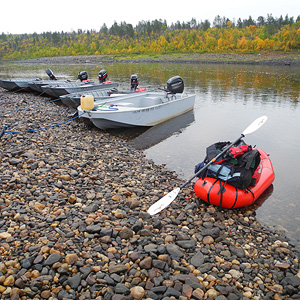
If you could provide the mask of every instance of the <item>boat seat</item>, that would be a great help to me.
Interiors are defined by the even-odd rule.
[[[114,105],[121,106],[134,106],[133,103],[127,102],[129,103],[125,102],[119,102],[121,103],[117,103]],[[113,102],[112,104],[114,104]]]
[[[147,97],[143,98],[145,99],[141,99],[141,102],[142,106],[150,106],[155,105],[163,103],[162,102],[161,98],[156,96],[151,96]]]

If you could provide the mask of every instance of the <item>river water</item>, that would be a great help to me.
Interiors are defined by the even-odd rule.
[[[218,141],[232,141],[238,138],[245,128],[257,118],[264,115],[268,117],[268,121],[260,129],[244,138],[245,142],[257,146],[269,154],[275,171],[275,181],[258,203],[256,210],[257,219],[268,226],[285,230],[291,241],[300,251],[300,189],[299,182],[300,158],[298,146],[300,142],[300,68],[288,66],[270,66],[199,64],[134,64],[64,65],[16,64],[0,63],[0,77],[40,77],[47,80],[45,69],[50,68],[57,77],[76,79],[78,72],[86,69],[91,79],[97,80],[97,75],[100,69],[107,69],[108,79],[120,83],[120,90],[129,90],[130,78],[131,74],[138,74],[140,82],[140,87],[145,87],[149,90],[165,87],[167,79],[178,74],[184,79],[186,93],[196,93],[196,103],[193,111],[145,131],[134,132],[131,141],[137,148],[144,150],[146,156],[158,164],[164,164],[170,169],[176,171],[182,179],[189,179],[193,174],[195,165],[204,159],[206,146]],[[125,130],[125,134],[129,135],[129,131]]]

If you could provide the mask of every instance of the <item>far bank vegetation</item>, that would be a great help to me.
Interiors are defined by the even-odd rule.
[[[80,29],[76,32],[48,32],[28,34],[14,34],[4,33],[0,34],[0,60],[10,60],[58,56],[83,55],[110,55],[117,56],[186,53],[190,54],[211,53],[260,53],[270,51],[296,51],[300,49],[300,15],[296,20],[292,17],[274,17],[269,14],[266,18],[262,16],[255,20],[250,17],[243,20],[232,21],[225,17],[216,16],[212,25],[208,20],[197,22],[194,18],[189,22],[182,22],[178,21],[169,26],[166,21],[161,20],[147,21],[141,21],[134,27],[126,22],[114,23],[109,29],[105,24],[98,30],[89,30],[85,31]]]

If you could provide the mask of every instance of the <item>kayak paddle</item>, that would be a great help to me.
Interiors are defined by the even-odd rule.
[[[221,156],[231,147],[237,143],[246,135],[254,132],[260,128],[267,120],[267,116],[263,116],[258,118],[254,121],[246,128],[238,139],[224,148],[225,149],[216,156],[202,168],[199,170],[189,179],[180,186],[176,188],[163,197],[152,205],[149,208],[147,212],[151,215],[155,215],[156,214],[165,208],[171,203],[174,201],[178,194],[180,190],[193,180],[193,179],[203,171],[209,166],[212,164]]]

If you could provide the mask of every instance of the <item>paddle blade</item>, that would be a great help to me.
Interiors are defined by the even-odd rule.
[[[263,125],[264,125],[267,120],[267,116],[263,116],[258,118],[254,121],[244,130],[243,135],[246,135],[255,131],[261,127]]]
[[[147,212],[151,215],[155,215],[156,214],[168,206],[177,196],[180,190],[179,186],[166,195],[156,202],[151,206],[150,207]]]

